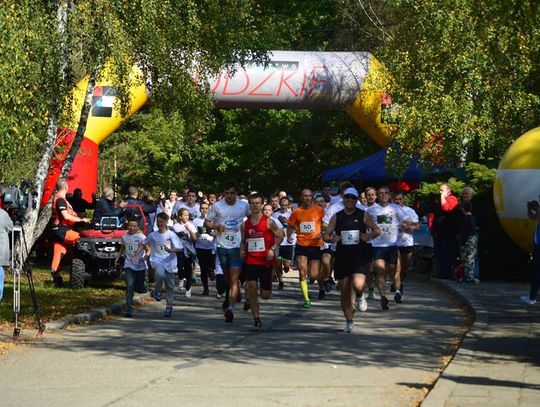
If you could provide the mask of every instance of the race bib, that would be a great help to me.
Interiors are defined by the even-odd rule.
[[[130,257],[134,256],[138,248],[138,245],[132,244],[128,244],[126,247],[127,256]]]
[[[167,247],[170,251],[170,242],[168,241],[160,244],[159,244],[155,247],[156,251],[156,254],[159,256],[166,256],[169,254],[166,250]]]
[[[299,229],[300,233],[313,233],[315,230],[315,222],[302,222],[300,223],[300,227]]]
[[[248,247],[248,252],[264,252],[265,250],[265,242],[263,237],[259,237],[261,238],[251,238],[247,239]]]
[[[222,240],[224,247],[229,248],[235,248],[239,246],[240,236],[239,232],[237,231],[224,231],[222,234]]]
[[[344,245],[356,245],[360,243],[360,231],[358,230],[350,230],[346,231],[341,231],[341,243]]]

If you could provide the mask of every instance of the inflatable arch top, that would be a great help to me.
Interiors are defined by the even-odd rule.
[[[237,68],[232,76],[227,71],[209,79],[209,87],[216,106],[220,108],[340,110],[347,112],[371,138],[381,146],[387,145],[393,127],[381,122],[381,108],[389,103],[386,94],[376,86],[382,76],[380,63],[368,52],[316,52],[270,51],[268,64],[252,64]],[[96,192],[97,180],[98,146],[118,128],[123,122],[148,102],[147,89],[142,84],[131,89],[131,109],[126,116],[121,116],[115,104],[115,84],[106,79],[96,84],[92,100],[92,106],[80,151],[75,160],[68,178],[70,189],[81,188],[87,201]],[[52,160],[42,202],[47,202],[54,189],[66,153],[73,140],[84,98],[88,77],[80,82],[73,91],[73,113],[73,122],[66,125],[59,135],[59,143],[62,147]],[[134,66],[132,75],[140,77],[140,71]]]

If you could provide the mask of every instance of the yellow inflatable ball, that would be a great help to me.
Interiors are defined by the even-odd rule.
[[[517,139],[508,149],[502,159],[497,170],[494,188],[494,201],[498,216],[504,229],[514,242],[523,249],[530,252],[532,248],[533,234],[536,223],[527,217],[527,201],[539,200],[540,190],[540,126],[527,132]]]

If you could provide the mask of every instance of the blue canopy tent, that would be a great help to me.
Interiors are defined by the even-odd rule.
[[[361,160],[339,167],[327,170],[323,175],[323,182],[338,180],[378,180],[382,181],[387,180],[394,180],[399,178],[387,173],[385,166],[386,149],[382,149],[376,153]],[[416,159],[411,159],[408,164],[406,172],[399,179],[405,181],[422,181],[424,173],[423,168]]]

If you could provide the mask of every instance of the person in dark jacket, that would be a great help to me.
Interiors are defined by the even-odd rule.
[[[151,217],[150,215],[155,213],[157,209],[157,204],[150,200],[146,200],[139,199],[139,191],[137,187],[131,186],[128,189],[128,196],[124,200],[127,206],[137,206],[141,208],[146,218],[146,233],[148,234],[153,230]],[[126,207],[125,212],[126,216],[139,216],[140,214],[138,210],[134,208]]]
[[[99,224],[102,218],[108,216],[121,218],[123,214],[125,206],[128,204],[124,201],[117,205],[115,201],[114,192],[112,188],[106,187],[103,192],[103,196],[97,201],[95,206],[93,218],[93,224]]]
[[[477,251],[478,239],[476,218],[472,212],[472,205],[471,201],[466,201],[462,203],[461,212],[459,220],[459,232],[461,252],[461,257],[464,273],[463,279],[462,281],[466,283],[475,283],[475,262]]]
[[[458,199],[453,195],[448,184],[442,184],[439,189],[440,199],[436,204],[436,208],[430,220],[431,231],[434,241],[434,246],[437,263],[438,277],[448,279],[452,277],[452,261],[450,253],[452,245],[455,241],[458,231],[456,219],[458,203]]]
[[[538,201],[532,201],[527,203],[527,209],[528,217],[536,222],[533,240],[533,249],[530,267],[531,285],[529,295],[525,295],[520,297],[522,301],[528,305],[534,305],[540,288],[540,209],[540,196]]]
[[[92,202],[89,202],[84,199],[82,190],[80,188],[76,188],[73,192],[72,196],[68,200],[72,207],[79,217],[85,217],[85,213],[87,209],[94,209],[96,203],[94,194]]]

